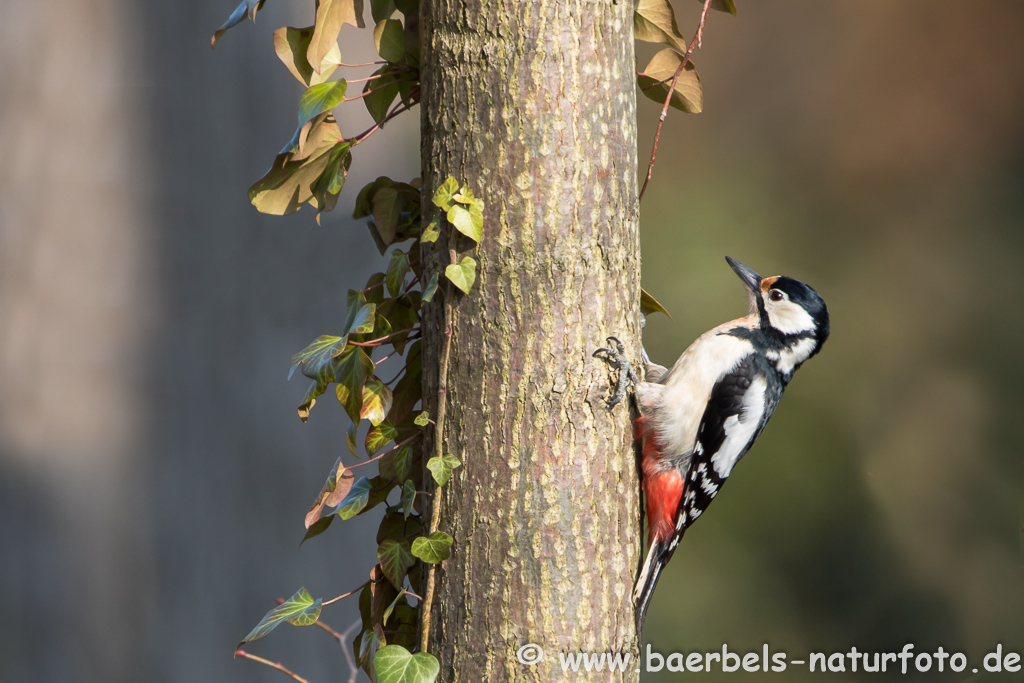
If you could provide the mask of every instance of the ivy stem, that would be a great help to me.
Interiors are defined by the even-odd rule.
[[[444,333],[438,382],[437,415],[434,432],[434,457],[443,458],[443,432],[446,414],[448,371],[453,331],[453,319],[452,303],[453,293],[451,280],[447,280],[444,292]],[[419,651],[427,652],[431,623],[431,610],[434,591],[434,564],[426,564],[427,572],[423,599],[420,604],[420,634]],[[437,531],[439,520],[441,503],[440,496],[435,494],[431,500],[431,517],[427,536]],[[448,237],[448,252],[450,265],[456,263],[456,252],[454,244],[454,232],[450,231]],[[435,493],[440,488],[435,484]]]
[[[350,340],[347,343],[356,346],[369,347],[382,345],[388,339],[399,335],[416,331],[416,328],[407,328],[407,329],[396,331],[382,337],[364,342],[358,342]]]
[[[278,662],[273,662],[264,658],[251,654],[239,649],[234,653],[238,656],[260,663],[275,669],[289,676],[295,681],[299,683],[309,683],[308,680],[298,675],[285,667]]]
[[[327,601],[322,602],[322,606],[325,606],[341,600],[350,596],[361,590],[370,583],[369,578],[368,580],[353,590]]]
[[[357,620],[350,625],[341,635],[338,641],[343,653],[343,655],[350,670],[350,676],[347,683],[356,683],[359,671],[359,668],[356,666],[353,655],[345,641],[351,633],[362,625],[361,620]]]
[[[340,633],[328,625],[319,620],[315,622],[314,621],[314,625],[320,628],[332,636],[336,640],[341,643],[346,634]]]
[[[654,165],[661,132],[679,76],[685,68],[688,63],[690,55],[694,49],[700,46],[703,31],[706,19],[712,0],[705,0],[703,6],[698,29],[674,74],[660,115],[653,146],[652,152],[644,182],[639,194],[638,201],[642,201],[645,192],[652,175]]]
[[[368,77],[357,79],[345,79],[347,83],[351,83],[366,82],[377,79],[381,78],[386,74],[376,74]]]
[[[399,352],[395,350],[378,360],[374,361],[375,365],[379,365]]]
[[[396,105],[382,120],[362,133],[352,138],[345,139],[347,142],[351,142],[353,146],[360,143],[385,124],[400,114],[411,109],[413,105]]]
[[[380,61],[375,61],[357,64],[347,64],[342,62],[338,62],[339,66],[347,67],[352,68],[370,66],[387,64],[387,61]]]
[[[383,85],[378,86],[358,95],[351,97],[347,97],[342,100],[344,102],[354,101],[365,97],[373,93],[383,89],[394,83],[408,82],[412,82],[416,79],[409,78],[404,79],[397,79]],[[380,78],[379,77],[370,77],[373,78]],[[370,79],[362,79],[366,81]],[[357,82],[355,81],[347,81],[350,82]]]
[[[338,642],[350,671],[350,676],[347,683],[356,683],[358,675],[359,669],[356,665],[354,659],[346,641],[352,633],[355,630],[361,626],[361,621],[357,620],[350,625],[345,631],[340,633],[319,620],[313,623],[327,632]]]
[[[409,361],[414,359],[418,354],[416,356],[410,355],[406,360],[406,365],[390,380],[383,384],[390,386],[397,380],[405,375],[407,371]],[[391,354],[380,361],[378,363],[389,357],[394,354]],[[428,419],[428,420],[432,425],[434,421]]]
[[[423,432],[417,432],[401,442],[396,444],[391,448],[376,456],[368,460],[351,465],[345,465],[346,469],[353,469],[357,467],[365,465],[380,459],[392,452],[400,448],[420,436]]]

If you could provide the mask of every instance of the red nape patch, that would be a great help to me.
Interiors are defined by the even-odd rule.
[[[646,418],[642,416],[634,420],[634,438],[642,445],[642,464],[649,531],[651,538],[660,542],[668,541],[675,533],[675,518],[684,488],[683,477],[674,469],[664,469],[659,465],[664,456],[652,431],[648,426]]]

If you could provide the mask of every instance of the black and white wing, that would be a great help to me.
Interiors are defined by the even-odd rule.
[[[701,515],[721,489],[736,463],[747,452],[766,424],[781,397],[782,386],[773,370],[762,356],[752,352],[739,362],[737,366],[715,384],[700,424],[685,484],[685,490],[677,518],[677,537]]]

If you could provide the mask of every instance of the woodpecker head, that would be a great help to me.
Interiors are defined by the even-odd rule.
[[[753,270],[726,256],[728,263],[748,288],[751,312],[758,320],[762,331],[795,343],[801,340],[814,339],[814,349],[809,349],[808,357],[817,352],[829,336],[829,315],[824,301],[816,291],[804,283],[785,276],[762,277]]]

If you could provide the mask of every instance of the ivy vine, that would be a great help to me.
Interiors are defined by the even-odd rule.
[[[430,518],[424,516],[424,499],[449,483],[461,462],[456,455],[444,452],[443,440],[453,300],[472,291],[479,263],[469,255],[457,260],[459,241],[482,242],[485,206],[468,185],[449,177],[430,196],[437,215],[424,225],[420,179],[402,183],[383,176],[360,189],[352,217],[367,220],[370,234],[387,265],[358,290],[348,291],[346,318],[339,335],[322,335],[293,357],[290,378],[298,371],[311,381],[297,413],[305,423],[318,399],[331,389],[349,417],[347,448],[358,462],[346,465],[339,456],[306,514],[304,542],[326,532],[336,519],[347,520],[385,506],[377,537],[377,561],[363,585],[326,601],[303,588],[274,606],[239,644],[235,655],[270,666],[302,683],[306,680],[284,666],[240,649],[244,644],[263,638],[283,623],[320,627],[339,641],[355,677],[360,668],[378,683],[431,683],[439,673],[439,661],[425,650],[429,638],[434,566],[450,557],[454,539],[437,528],[440,505],[432,505]],[[306,87],[297,105],[297,126],[265,175],[249,188],[249,200],[260,212],[285,216],[308,204],[320,215],[335,208],[357,146],[420,101],[418,0],[370,0],[374,43],[381,60],[360,64],[343,63],[336,39],[345,24],[365,29],[363,0],[315,0],[315,24],[304,28],[282,27],[273,33],[274,50],[289,72]],[[690,56],[699,43],[709,8],[736,14],[733,0],[704,0],[698,31],[688,46],[679,32],[669,0],[638,0],[634,13],[635,39],[665,45],[636,76],[643,95],[664,104],[642,194],[653,168],[661,126],[669,107],[695,114],[703,109],[701,82]],[[440,358],[438,414],[433,418],[420,408],[422,397],[421,307],[441,295],[444,331]],[[358,594],[360,621],[342,634],[321,621],[322,608]],[[332,113],[337,106],[361,99],[375,125],[346,138]],[[211,38],[211,46],[247,17],[253,21],[266,0],[243,0]],[[422,243],[436,242],[444,231],[449,252],[442,269],[426,272],[420,258]],[[404,361],[398,374],[386,381],[377,374],[381,363],[396,356]],[[339,69],[374,69],[367,77],[330,80]],[[666,309],[643,290],[640,307],[645,314]],[[362,467],[376,462],[377,474],[360,476]],[[433,430],[432,450],[421,448],[428,430]],[[357,437],[363,420],[370,425],[361,445]],[[360,94],[348,94],[352,84],[363,84]]]

